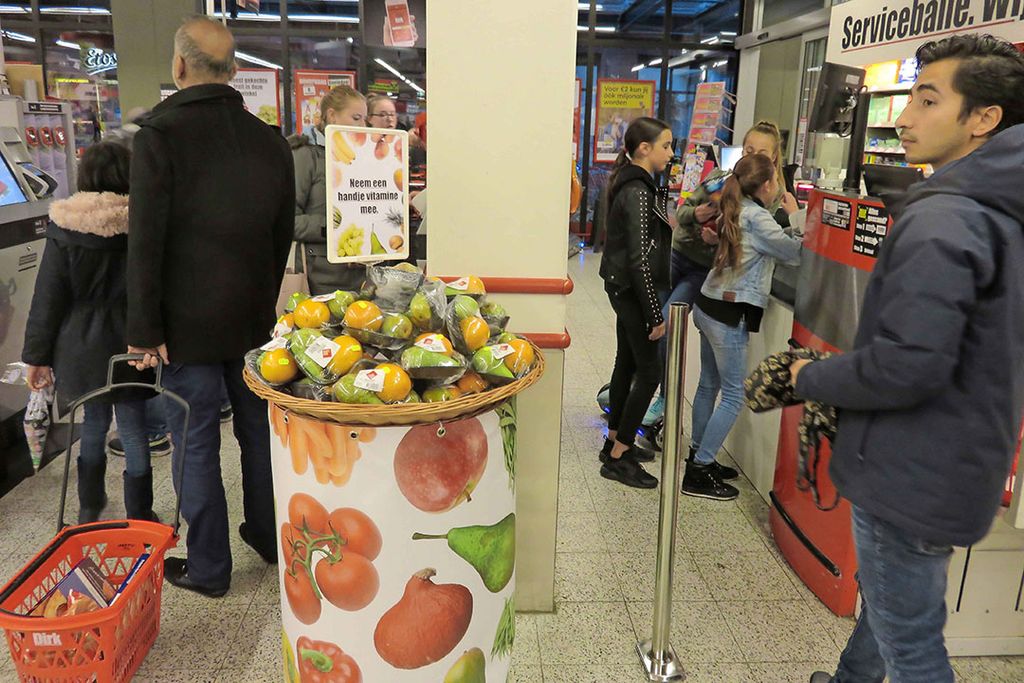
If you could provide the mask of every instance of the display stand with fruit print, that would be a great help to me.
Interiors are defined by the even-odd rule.
[[[368,285],[360,292],[340,292],[310,300],[297,295],[266,346],[249,353],[245,379],[254,392],[270,401],[276,513],[279,525],[283,663],[285,681],[480,683],[506,681],[514,638],[516,395],[536,381],[544,370],[544,358],[532,343],[507,332],[508,317],[498,304],[489,303],[478,277],[445,284],[404,266],[393,268],[369,267]]]

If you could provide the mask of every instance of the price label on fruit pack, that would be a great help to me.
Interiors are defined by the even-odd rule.
[[[415,346],[436,353],[447,353],[447,348],[441,336],[437,334],[433,334],[425,337],[415,343]]]
[[[384,386],[385,373],[376,369],[371,370],[365,370],[358,373],[354,381],[354,385],[359,388],[373,392],[379,392],[383,390]]]
[[[270,351],[287,348],[287,340],[282,336],[275,335],[275,338],[260,347],[261,351]],[[275,331],[276,333],[276,326]]]
[[[499,360],[515,353],[515,348],[508,344],[499,344],[492,347],[492,354],[494,358]]]
[[[455,290],[462,291],[468,291],[470,282],[468,277],[464,277],[448,284],[447,287]]]
[[[334,293],[324,294],[311,297],[312,301],[323,303],[328,303],[334,299]]]
[[[282,321],[276,323],[272,331],[272,339],[276,340],[284,337],[292,332],[294,328]]]
[[[305,351],[306,355],[322,368],[326,368],[335,355],[339,352],[341,347],[331,339],[324,337],[316,337],[307,347]]]

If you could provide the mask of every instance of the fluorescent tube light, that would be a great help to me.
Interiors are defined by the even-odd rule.
[[[408,85],[417,92],[421,94],[426,93],[423,89],[408,78],[395,68],[385,61],[376,57],[374,61],[392,73]]]
[[[79,44],[67,41],[61,40],[56,40],[55,43],[56,45],[67,48],[77,50],[81,50],[81,46]]]
[[[659,65],[663,62],[663,58],[656,58],[648,63],[648,66],[652,66],[651,67]]]
[[[3,30],[3,36],[10,39],[23,42],[33,43],[37,42],[35,38],[31,36],[24,34],[7,30]]]
[[[235,51],[235,57],[246,62],[279,70],[284,69],[281,65],[268,61],[240,51]]]
[[[646,66],[645,64],[639,64],[632,67],[631,71],[635,73],[647,67]]]

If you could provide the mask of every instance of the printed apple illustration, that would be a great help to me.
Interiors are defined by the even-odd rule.
[[[413,506],[425,512],[445,512],[469,500],[487,465],[488,446],[485,431],[477,418],[447,423],[441,427],[435,424],[412,427],[397,447],[394,458],[395,475],[400,491]]]

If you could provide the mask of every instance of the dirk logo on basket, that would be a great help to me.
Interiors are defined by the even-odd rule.
[[[62,641],[60,635],[56,633],[43,633],[37,632],[33,634],[33,644],[37,646],[62,646]]]

